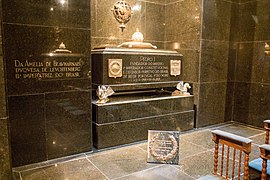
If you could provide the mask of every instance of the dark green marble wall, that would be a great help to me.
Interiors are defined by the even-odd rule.
[[[5,76],[3,59],[2,42],[2,36],[0,36],[0,133],[0,179],[3,180],[7,180],[12,179],[11,170],[11,160],[10,162],[11,157],[10,153],[9,128],[8,117],[6,109],[6,91],[5,84],[6,86],[5,80]],[[2,14],[2,8],[0,4],[0,14]],[[0,16],[0,22],[2,25],[2,16]],[[2,35],[2,26],[0,26],[0,32]],[[0,3],[1,5],[1,0]]]
[[[6,73],[6,89],[7,107],[9,116],[12,162],[13,167],[39,162],[92,150],[91,113],[91,77],[89,73],[90,69],[90,38],[91,34],[90,23],[90,0],[74,1],[34,1],[30,0],[18,1],[3,0],[3,35],[4,65]],[[62,41],[72,53],[52,55],[48,54],[58,48]],[[68,76],[67,73],[75,72],[71,70],[64,70],[69,66],[73,67],[77,65],[70,65],[58,64],[60,62],[79,64],[78,76]],[[39,73],[50,75],[48,77],[36,76]],[[7,122],[5,117],[1,122]],[[63,78],[58,74],[62,72]]]
[[[234,36],[233,39],[235,43],[234,50],[234,55],[233,59],[235,59],[234,74],[234,78],[231,82],[234,86],[234,95],[233,114],[232,118],[233,120],[261,127],[263,126],[263,120],[269,119],[270,115],[270,57],[264,54],[264,47],[265,43],[270,43],[270,0],[241,0],[239,4],[237,28],[233,31]]]
[[[5,86],[4,70],[3,61],[3,55],[1,52],[0,59],[0,133],[0,179],[2,180],[11,179],[11,167],[10,154],[9,133],[8,126],[8,118],[6,110],[6,105]],[[0,48],[2,49],[2,45]]]
[[[209,0],[205,1],[199,0],[195,1],[191,0],[182,1],[172,0],[168,0],[166,3],[166,21],[165,36],[166,48],[173,49],[176,43],[180,45],[179,51],[184,55],[183,68],[183,81],[193,82],[194,86],[195,104],[197,107],[197,126],[200,127],[223,122],[227,120],[226,115],[227,85],[229,58],[230,36],[231,14],[232,8],[236,3],[232,1],[216,0]]]
[[[92,0],[91,3],[91,12],[92,17],[91,21],[92,25],[92,48],[108,44],[113,45],[118,45],[131,39],[132,35],[136,30],[137,27],[143,33],[144,37],[144,41],[152,43],[154,45],[158,46],[159,50],[164,48],[165,19],[165,0],[128,0],[127,2],[133,7],[135,6],[140,8],[138,10],[134,10],[130,21],[126,25],[126,27],[122,33],[121,29],[119,27],[120,24],[114,19],[113,13],[111,10],[113,6],[117,1],[105,0]]]
[[[226,104],[227,82],[228,73],[229,53],[231,18],[231,11],[233,4],[233,2],[221,0],[209,0],[207,1],[203,1],[203,16],[202,20],[201,43],[201,52],[199,66],[199,91],[198,114],[198,126],[204,126],[223,122],[226,120],[225,115]]]

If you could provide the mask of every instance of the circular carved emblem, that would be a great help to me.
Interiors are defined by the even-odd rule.
[[[161,133],[156,133],[150,141],[149,144],[149,151],[150,153],[156,160],[161,161],[168,161],[174,158],[177,152],[178,145],[177,141],[173,135],[167,135],[169,136],[165,138]]]
[[[116,76],[120,74],[122,70],[121,64],[120,63],[116,61],[112,61],[109,66],[109,70],[111,75]]]
[[[130,5],[126,2],[122,0],[120,1],[119,1],[114,4],[113,11],[114,16],[116,20],[120,23],[125,24],[130,20],[132,13],[132,9]]]

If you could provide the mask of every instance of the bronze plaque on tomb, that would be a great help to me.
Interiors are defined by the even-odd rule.
[[[118,77],[122,77],[122,59],[108,59],[108,71],[109,77],[117,78]]]
[[[170,60],[170,74],[173,76],[177,76],[181,74],[181,60]]]
[[[181,81],[181,61],[183,56],[175,51],[157,50],[134,49],[118,48],[106,48],[104,49],[98,49],[92,51],[92,64],[93,84],[99,84],[114,85],[121,84],[148,83],[163,82],[174,81]],[[119,74],[114,75],[115,71]]]
[[[159,163],[172,164],[178,164],[179,162],[179,132],[177,131],[159,131],[149,130],[148,133],[148,153],[147,162]]]

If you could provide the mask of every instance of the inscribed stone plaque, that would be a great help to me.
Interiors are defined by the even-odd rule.
[[[148,153],[147,162],[161,163],[172,164],[178,164],[179,160],[179,132],[177,131],[160,131],[148,130]]]

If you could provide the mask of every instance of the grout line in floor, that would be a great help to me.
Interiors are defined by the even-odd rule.
[[[106,177],[108,180],[111,178],[107,177],[107,175],[102,172],[90,159],[87,158],[89,157],[86,157],[87,161],[93,165],[104,177],[105,175],[105,179]]]
[[[180,171],[184,174],[192,178],[193,179],[197,179],[195,178],[184,171],[180,169],[175,166],[171,166],[174,168]],[[179,166],[180,168],[180,165]]]
[[[198,147],[200,147],[206,150],[212,149],[214,148],[207,148],[202,145],[198,144],[188,141],[187,141],[183,139],[182,141],[184,141]]]
[[[197,153],[194,154],[183,158],[181,159],[184,160],[193,156],[195,156],[208,152],[213,152],[213,150],[211,149],[207,149],[207,150]],[[183,164],[178,164],[181,165]]]
[[[258,133],[260,134],[253,135],[247,138],[253,138],[258,136],[263,135],[266,133],[264,132],[262,133]]]
[[[139,146],[137,146],[137,147],[145,152],[149,152],[148,151]]]
[[[145,169],[144,169],[140,171],[135,172],[125,175],[115,178],[110,179],[113,180],[115,180],[126,177],[132,175],[136,174],[140,172],[143,172],[148,171],[152,169],[155,169],[166,165],[163,164],[161,164],[159,165]]]

